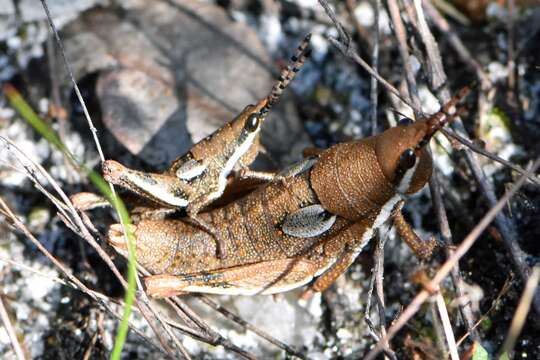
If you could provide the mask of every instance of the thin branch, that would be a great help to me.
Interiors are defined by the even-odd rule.
[[[378,72],[380,42],[379,15],[381,7],[381,0],[375,0],[375,8],[374,27],[375,25],[374,34],[374,44],[372,52],[372,65],[375,71]],[[370,93],[371,111],[372,135],[376,134],[377,130],[378,108],[378,85],[377,80],[373,75],[371,78],[371,88]]]
[[[70,63],[67,58],[64,47],[56,27],[53,21],[47,4],[45,0],[40,0],[47,17],[50,26],[55,38],[61,54],[64,64],[69,76],[71,82],[74,88],[77,97],[83,109],[83,111],[89,127],[92,133],[96,147],[100,157],[101,161],[104,163],[105,159],[97,134],[97,130],[94,126],[87,108],[78,86],[73,75],[72,69]]]
[[[370,281],[370,286],[368,291],[366,308],[364,318],[370,330],[371,337],[377,342],[381,339],[386,338],[386,321],[383,280],[384,276],[384,250],[391,226],[384,226],[379,230],[373,256],[373,261],[374,265],[372,269],[372,273]],[[379,321],[378,332],[376,329],[370,316],[371,310],[371,301],[374,289],[376,290],[374,296],[376,301]],[[391,348],[389,342],[386,342],[383,351],[387,357],[393,360],[398,359],[395,353]]]
[[[540,266],[536,266],[533,270],[527,282],[511,323],[509,331],[501,350],[501,355],[505,353],[509,354],[513,349],[523,327],[537,288],[540,278]]]
[[[515,0],[507,0],[508,15],[507,18],[507,29],[508,33],[507,38],[507,55],[508,59],[507,63],[508,81],[508,88],[510,91],[514,91],[516,83],[515,68],[516,70],[515,55],[515,42],[514,27],[515,5]]]
[[[526,172],[523,168],[492,153],[484,149],[453,131],[451,131],[444,129],[439,130],[445,135],[456,140],[464,145],[472,151],[482,155],[511,169],[521,175],[525,174]],[[535,185],[540,186],[540,179],[536,176],[529,176],[528,180],[535,184]]]
[[[7,333],[11,343],[13,349],[18,360],[25,360],[26,358],[20,343],[19,342],[16,332],[11,322],[3,301],[1,294],[0,296],[0,318]]]
[[[501,298],[508,292],[511,286],[513,277],[511,275],[505,282],[505,283],[497,296],[495,300],[493,300],[491,305],[489,309],[472,325],[470,330],[465,333],[457,342],[456,345],[459,347],[462,342],[471,334],[471,330],[473,330],[477,328],[488,316],[493,310],[499,307]]]
[[[459,360],[459,355],[457,349],[455,338],[450,321],[443,296],[439,291],[435,296],[436,300],[437,309],[442,322],[443,327],[449,350],[450,354],[452,360]]]
[[[378,72],[380,41],[379,18],[379,13],[381,5],[381,0],[375,0],[374,9],[373,41],[369,36],[365,28],[361,25],[356,16],[355,12],[356,0],[346,0],[345,4],[348,12],[359,36],[365,39],[368,45],[369,45],[367,51],[371,51],[371,59],[372,69],[376,72]],[[371,134],[374,135],[377,133],[378,105],[378,86],[377,79],[373,76],[371,76],[370,83],[370,106],[371,128]]]
[[[448,349],[446,345],[447,343],[445,340],[445,334],[442,323],[441,318],[437,311],[436,302],[431,299],[433,301],[429,301],[429,309],[432,317],[431,326],[433,329],[434,335],[436,342],[436,346],[439,352],[441,358],[448,358]]]
[[[434,50],[438,47],[435,39],[428,26],[421,3],[421,0],[414,0],[414,9],[416,13],[417,29],[427,50],[427,65],[429,68],[428,74],[432,88],[437,89],[444,85],[446,78],[444,75],[443,63],[439,52]]]
[[[390,13],[396,37],[398,41],[398,46],[405,70],[405,77],[407,82],[409,97],[412,103],[416,118],[420,118],[421,112],[417,111],[421,108],[421,103],[419,97],[414,73],[410,60],[410,55],[408,49],[406,34],[405,28],[401,18],[401,13],[396,0],[388,0],[387,3]]]
[[[338,41],[343,44],[348,48],[351,46],[351,38],[343,26],[339,21],[335,13],[326,0],[319,0],[320,5],[321,5],[328,16],[336,27],[339,36]]]
[[[442,239],[445,245],[445,253],[446,259],[450,258],[454,252],[453,248],[454,242],[447,215],[442,196],[441,187],[438,178],[438,172],[434,171],[429,183],[429,187],[434,208],[437,215],[438,223]],[[468,331],[473,339],[477,339],[477,334],[473,327],[474,320],[471,309],[470,304],[460,305],[458,306],[459,308],[460,314],[466,326]],[[451,272],[451,278],[458,297],[463,296],[465,292],[462,287],[461,275],[459,263],[456,263]]]

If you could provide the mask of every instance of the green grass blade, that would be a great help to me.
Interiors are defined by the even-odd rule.
[[[128,230],[130,226],[130,219],[125,205],[120,198],[112,193],[108,183],[105,182],[101,176],[94,171],[86,167],[83,163],[79,162],[60,139],[56,132],[44,121],[38,115],[13,86],[9,84],[5,84],[3,90],[11,105],[19,114],[25,120],[42,136],[51,144],[58,149],[83,172],[98,189],[112,204],[121,220],[124,232],[127,236],[128,244],[128,268],[127,275],[128,285],[125,297],[124,313],[118,329],[113,349],[110,358],[114,360],[119,360],[123,349],[129,328],[129,321],[135,297],[136,285],[136,265],[134,239],[132,232]]]

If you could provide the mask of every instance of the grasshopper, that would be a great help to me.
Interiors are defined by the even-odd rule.
[[[166,297],[188,292],[243,295],[270,294],[287,291],[311,283],[309,291],[323,291],[335,281],[351,264],[376,231],[393,222],[398,233],[419,257],[428,258],[437,244],[434,238],[427,241],[420,239],[405,220],[401,212],[404,196],[417,192],[425,186],[432,174],[432,162],[427,146],[433,135],[462,111],[464,107],[449,113],[471,89],[465,87],[438,112],[415,122],[404,118],[398,125],[378,135],[359,140],[337,144],[281,172],[279,178],[222,207],[200,214],[202,219],[212,225],[227,248],[226,256],[218,259],[215,255],[215,244],[207,233],[182,220],[144,220],[131,227],[135,236],[137,261],[155,275],[145,278],[148,295],[156,297]],[[126,254],[126,247],[120,224],[114,224],[109,228],[108,240],[120,252]]]
[[[272,106],[277,102],[283,91],[293,79],[305,61],[311,34],[308,34],[297,48],[296,53],[291,59],[293,64],[282,70],[279,80],[273,87],[269,95],[254,105],[249,105],[234,119],[193,146],[189,152],[176,159],[164,173],[149,173],[130,169],[113,160],[107,160],[103,166],[104,178],[111,183],[124,187],[160,205],[173,209],[184,209],[188,217],[196,225],[215,237],[217,244],[216,252],[220,257],[224,256],[226,248],[209,222],[198,216],[199,212],[220,197],[226,188],[228,175],[236,169],[241,178],[251,178],[268,180],[272,178],[272,173],[250,171],[248,167],[255,159],[260,150],[259,134],[263,123]]]

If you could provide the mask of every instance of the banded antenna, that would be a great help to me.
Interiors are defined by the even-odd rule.
[[[420,148],[427,144],[433,135],[447,124],[464,113],[467,108],[463,105],[459,106],[458,103],[470,93],[472,86],[465,86],[459,90],[458,94],[451,98],[447,103],[443,105],[442,109],[432,115],[427,119],[429,127],[428,131],[416,148]],[[450,113],[451,109],[454,112]]]
[[[267,99],[268,100],[265,106],[260,111],[261,115],[266,115],[272,107],[279,99],[284,90],[294,78],[297,73],[303,65],[310,52],[308,48],[311,37],[311,33],[308,33],[298,47],[295,54],[291,58],[289,65],[281,71],[280,77],[277,83],[273,87]]]

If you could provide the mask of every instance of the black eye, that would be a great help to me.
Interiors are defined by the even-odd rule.
[[[416,155],[413,149],[407,149],[400,155],[399,162],[399,170],[404,171],[405,171],[415,166],[416,160]]]
[[[251,132],[252,132],[258,129],[260,122],[260,114],[258,113],[254,113],[250,115],[246,122],[244,127],[246,131]]]
[[[403,126],[409,125],[413,123],[413,121],[412,119],[407,117],[403,117],[398,121],[398,125]]]

